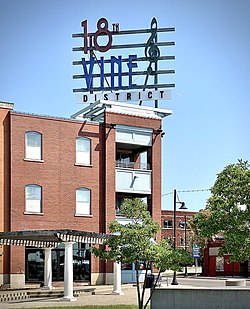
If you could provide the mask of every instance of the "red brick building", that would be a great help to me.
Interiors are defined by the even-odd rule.
[[[186,233],[186,237],[187,237],[189,228],[188,223],[189,219],[197,212],[183,211],[177,210],[176,213],[176,247],[179,248],[185,248],[185,231]],[[173,243],[174,231],[174,212],[171,210],[162,210],[161,215],[161,237],[164,238],[169,239],[170,242]],[[186,247],[188,247],[188,240],[186,243]],[[185,230],[185,224],[186,226],[186,231]]]
[[[229,255],[219,256],[219,251],[220,247],[224,244],[224,240],[222,236],[217,236],[212,239],[208,240],[206,246],[202,255],[202,274],[205,276],[215,277],[220,276],[243,276],[248,277],[250,272],[249,261],[245,261],[244,263],[237,262],[233,263],[228,263]],[[176,247],[186,249],[192,252],[192,248],[190,248],[188,240],[188,235],[189,231],[188,220],[197,212],[184,211],[176,210]],[[161,217],[161,237],[168,239],[173,243],[174,231],[174,212],[171,210],[162,210]],[[185,247],[185,232],[187,241]],[[185,221],[186,223],[186,232],[185,229]]]
[[[119,207],[125,197],[141,197],[146,201],[154,221],[161,222],[161,136],[162,118],[171,114],[169,111],[152,108],[105,101],[98,101],[68,119],[19,113],[12,110],[13,105],[8,103],[0,103],[0,176],[1,180],[0,201],[0,232],[63,230],[67,229],[99,233],[108,233],[107,225],[112,219],[123,220],[119,212]],[[13,286],[35,281],[42,281],[44,272],[44,248],[28,246],[23,241],[21,246],[11,246],[1,245],[0,250],[4,253],[0,258],[0,284],[9,283]],[[93,283],[106,283],[111,281],[110,276],[112,272],[110,265],[100,261],[89,254],[90,242],[76,242],[73,246],[74,280],[87,281]],[[62,244],[52,249],[52,259],[53,281],[63,280],[64,249]]]

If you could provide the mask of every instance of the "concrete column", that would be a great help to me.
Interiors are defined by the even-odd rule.
[[[62,299],[63,300],[69,301],[73,301],[77,300],[73,295],[73,242],[64,242],[65,250],[64,270],[64,295]]]
[[[123,295],[124,294],[121,289],[121,263],[119,262],[114,262],[113,267],[114,268],[113,275],[113,289],[112,294],[121,295]]]
[[[52,282],[52,255],[51,248],[46,248],[44,249],[45,253],[45,257],[44,274],[44,285],[43,289],[49,289],[49,290],[53,289]]]

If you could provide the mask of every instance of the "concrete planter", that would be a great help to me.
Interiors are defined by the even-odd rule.
[[[250,290],[248,287],[244,288],[235,286],[236,287],[216,287],[212,288],[204,287],[193,287],[195,288],[179,287],[158,288],[154,291],[151,302],[151,309],[166,309],[164,308],[173,309],[208,309],[244,309],[249,308],[250,300]]]

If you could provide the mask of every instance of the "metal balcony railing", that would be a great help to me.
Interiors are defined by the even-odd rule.
[[[134,162],[125,162],[127,161],[116,160],[116,167],[132,169],[146,170],[150,170],[150,164],[146,163]]]

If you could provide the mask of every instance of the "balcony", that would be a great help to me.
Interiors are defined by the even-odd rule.
[[[144,169],[144,170],[140,169],[140,170],[132,168],[130,168],[116,167],[116,192],[136,193],[143,194],[151,194],[151,170]]]
[[[123,168],[131,169],[146,170],[150,170],[150,164],[147,163],[135,162],[116,160],[116,167]]]

